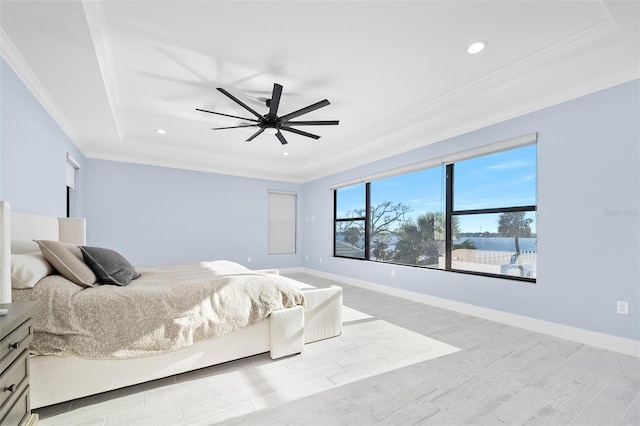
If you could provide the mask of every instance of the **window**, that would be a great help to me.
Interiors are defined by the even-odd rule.
[[[297,194],[288,192],[278,191],[269,191],[268,198],[268,254],[292,254],[296,253],[296,212]]]
[[[453,184],[452,193],[452,208],[450,215],[452,224],[451,243],[451,269],[530,278],[535,278],[537,264],[536,237],[536,145],[523,147],[458,162],[447,166],[447,171]]]
[[[432,267],[437,267],[439,259],[445,247],[443,190],[443,167],[436,167],[391,177],[371,182],[371,197],[370,212],[371,242],[370,259],[380,261]]]
[[[537,268],[536,197],[536,135],[529,135],[525,138],[502,142],[473,151],[471,159],[463,153],[442,161],[439,165],[393,175],[335,189],[335,221],[334,256],[439,269],[474,274],[505,277],[527,281],[535,281]]]
[[[335,218],[334,241],[334,253],[340,257],[347,257],[365,259],[365,253],[368,249],[366,213],[367,200],[369,192],[369,184],[360,184],[348,187],[341,188],[334,193]]]
[[[69,217],[73,216],[76,212],[77,197],[76,199],[77,177],[79,166],[78,162],[69,154],[67,154],[66,173],[66,216]]]

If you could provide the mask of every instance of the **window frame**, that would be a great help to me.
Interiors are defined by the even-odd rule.
[[[455,170],[454,163],[446,164],[446,193],[445,197],[446,201],[445,206],[446,235],[445,244],[445,268],[442,270],[473,275],[487,276],[535,283],[537,278],[531,278],[500,274],[496,274],[460,269],[456,269],[452,267],[452,254],[453,242],[451,237],[453,229],[453,216],[460,216],[482,214],[490,214],[520,212],[537,212],[537,205],[533,205],[489,208],[454,210],[453,202],[455,193],[454,188]]]
[[[361,217],[343,218],[337,218],[337,193],[338,193],[337,189],[333,189],[333,201],[334,210],[333,212],[334,220],[333,235],[334,233],[333,244],[333,251],[334,257],[362,260],[369,260],[369,251],[370,243],[369,239],[370,225],[370,182],[366,182],[365,187],[365,216]],[[344,223],[349,222],[355,222],[358,221],[364,221],[364,258],[345,256],[338,256],[337,253],[336,240],[337,242],[336,235],[337,223],[342,222]]]
[[[454,154],[445,165],[445,241],[444,268],[437,268],[419,265],[371,259],[369,235],[371,219],[371,212],[370,195],[371,181],[382,178],[359,179],[358,183],[365,183],[365,196],[366,204],[364,217],[337,219],[338,189],[352,185],[345,184],[340,186],[332,187],[334,207],[333,248],[333,257],[369,261],[379,263],[408,266],[464,274],[498,278],[523,282],[536,283],[537,277],[532,278],[512,275],[499,274],[452,268],[453,237],[453,218],[457,216],[519,212],[530,212],[537,213],[537,204],[533,205],[487,208],[454,210],[454,191],[455,163],[467,159],[481,157],[499,152],[518,148],[530,145],[537,145],[537,134],[533,134],[535,138],[527,143],[521,143],[526,138],[531,138],[532,134],[508,141],[504,141],[470,151],[468,156],[463,153]],[[336,250],[337,232],[337,223],[342,222],[352,222],[355,221],[364,221],[365,226],[364,247],[364,258],[338,255]],[[425,162],[425,167],[419,168],[411,166],[408,172],[405,167],[396,174],[385,173],[384,177],[409,173],[416,170],[431,168],[436,165],[433,161]],[[492,151],[489,149],[492,145],[499,147]],[[536,181],[538,174],[536,165]]]

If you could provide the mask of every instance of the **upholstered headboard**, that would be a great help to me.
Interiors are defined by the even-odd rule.
[[[58,218],[10,211],[10,204],[5,201],[0,201],[0,303],[11,303],[11,240],[30,241],[34,239],[42,239],[66,242],[82,245],[86,245],[86,223],[84,218]]]

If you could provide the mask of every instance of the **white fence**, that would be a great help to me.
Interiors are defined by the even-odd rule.
[[[490,251],[471,249],[458,249],[452,251],[452,268],[462,270],[514,276],[522,276],[530,278],[536,277],[537,273],[537,252],[531,251],[521,252],[517,259],[514,252],[500,251]],[[440,267],[444,267],[444,258],[440,258]]]

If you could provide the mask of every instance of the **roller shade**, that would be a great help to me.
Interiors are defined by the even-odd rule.
[[[492,143],[468,150],[455,153],[440,157],[414,163],[408,165],[378,173],[331,185],[328,189],[332,190],[361,183],[370,182],[398,175],[404,174],[437,166],[443,164],[450,164],[454,162],[502,151],[514,148],[532,144],[537,142],[537,133],[532,133]]]
[[[76,189],[77,175],[77,170],[79,169],[79,165],[76,160],[67,153],[66,172],[66,185],[72,189]]]
[[[268,196],[268,229],[268,254],[292,254],[296,253],[296,214],[297,194],[283,191],[276,191],[270,190]]]

